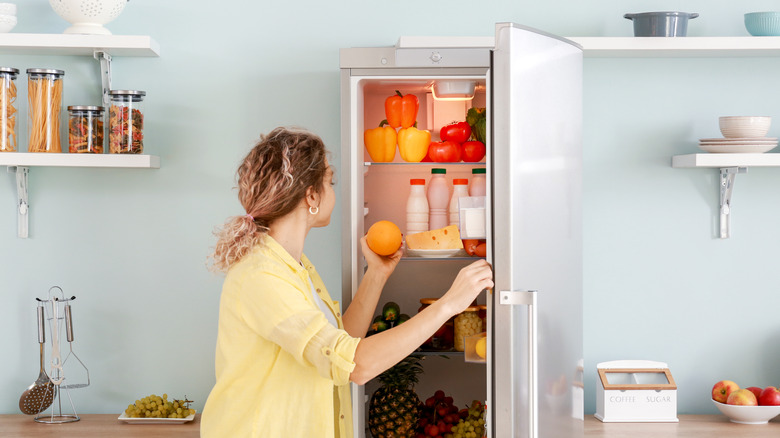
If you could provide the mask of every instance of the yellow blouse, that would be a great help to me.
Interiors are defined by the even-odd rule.
[[[221,295],[216,353],[216,382],[206,402],[201,419],[201,438],[224,437],[298,437],[349,438],[353,437],[349,377],[355,366],[354,357],[359,338],[354,338],[344,331],[338,303],[331,299],[319,275],[306,257],[302,256],[303,266],[295,261],[289,253],[270,236],[265,236],[263,243],[228,270]],[[312,298],[309,277],[319,295],[336,317],[338,329],[330,325]]]

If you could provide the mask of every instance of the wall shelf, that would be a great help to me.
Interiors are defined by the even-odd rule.
[[[672,157],[672,168],[716,168],[720,169],[719,187],[720,191],[720,239],[730,238],[730,224],[731,200],[736,174],[741,173],[746,173],[749,167],[780,167],[780,153],[767,154],[751,153],[704,153],[698,154],[677,155]]]
[[[0,53],[5,54],[30,55],[46,55],[93,56],[95,51],[105,52],[113,56],[154,57],[160,56],[160,48],[158,43],[148,36],[106,35],[49,34],[1,33],[0,38]]]
[[[676,37],[672,38],[656,37],[565,37],[583,47],[585,57],[671,57],[780,57],[780,37],[762,37],[742,36],[740,37]]]
[[[107,109],[110,103],[108,93],[111,88],[111,68],[112,56],[149,57],[159,57],[160,49],[158,43],[148,36],[106,35],[50,34],[1,33],[0,38],[0,55],[48,55],[71,56],[90,56],[97,60],[99,64],[102,87],[103,104]],[[78,154],[2,152],[0,156],[0,166],[7,166],[7,172],[16,174],[18,226],[17,236],[21,238],[28,238],[29,205],[28,196],[28,176],[30,167],[71,167],[94,168],[160,168],[159,156],[150,155]]]
[[[133,154],[83,154],[7,152],[0,154],[0,166],[19,167],[74,167],[97,168],[151,168],[156,169],[160,167],[160,156]]]

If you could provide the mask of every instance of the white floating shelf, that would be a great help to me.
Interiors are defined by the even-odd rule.
[[[160,167],[160,157],[153,155],[119,154],[85,154],[51,153],[0,152],[0,165],[4,166],[27,167],[77,167],[100,168],[151,168],[156,169]]]
[[[95,51],[105,52],[112,56],[160,57],[160,45],[149,36],[109,35],[48,34],[0,33],[0,53],[5,54],[30,55],[62,55],[93,56]]]
[[[585,57],[768,57],[775,57],[780,56],[780,37],[759,37],[745,36],[743,37],[565,37],[583,47]]]
[[[720,168],[739,167],[743,168],[752,167],[780,167],[780,153],[700,153],[698,154],[677,155],[672,157],[672,167],[677,168]]]

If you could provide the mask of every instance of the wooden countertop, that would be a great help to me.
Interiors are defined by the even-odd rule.
[[[118,420],[119,414],[84,414],[79,416],[80,420],[72,423],[56,424],[48,424],[35,422],[32,416],[15,414],[11,415],[0,415],[0,437],[5,438],[66,438],[70,437],[79,438],[200,438],[200,414],[196,414],[194,421],[180,424],[147,425],[137,424],[128,424]]]
[[[584,425],[585,437],[616,438],[663,438],[672,437],[701,438],[724,437],[777,438],[780,434],[780,422],[775,420],[763,425],[749,425],[732,423],[724,415],[678,415],[679,423],[603,423],[592,415],[586,415]]]
[[[0,438],[107,438],[200,438],[200,413],[192,422],[169,425],[150,425],[128,424],[119,421],[116,414],[83,414],[78,422],[63,424],[45,424],[34,422],[33,417],[19,414],[12,415],[0,415]],[[587,415],[584,423],[585,437],[594,438],[665,438],[669,437],[706,438],[730,436],[750,436],[750,438],[777,438],[780,434],[780,420],[776,420],[764,425],[745,425],[732,423],[723,415],[679,415],[679,423],[603,423],[591,415]]]

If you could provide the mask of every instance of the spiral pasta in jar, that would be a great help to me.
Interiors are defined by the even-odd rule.
[[[473,336],[482,332],[482,320],[478,314],[478,306],[471,306],[455,317],[454,326],[454,346],[457,351],[465,351],[465,337]]]
[[[87,153],[102,154],[104,150],[104,133],[103,114],[104,108],[101,106],[69,106],[68,109],[70,115],[68,124],[69,142],[69,153]]]
[[[111,103],[109,110],[109,154],[143,154],[143,134],[144,116],[141,105],[147,92],[131,90],[113,90],[109,92]]]
[[[13,152],[17,150],[16,111],[17,112],[15,105],[17,90],[14,81],[19,73],[19,69],[4,67],[0,67],[0,152]]]

